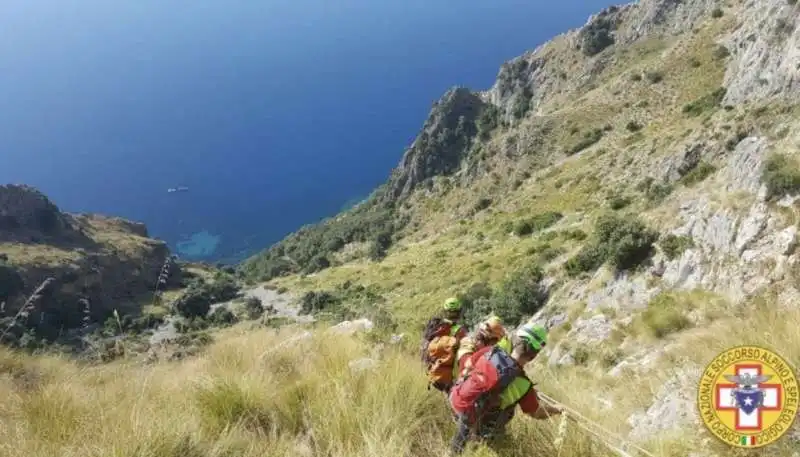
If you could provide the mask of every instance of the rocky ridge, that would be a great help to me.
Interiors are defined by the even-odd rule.
[[[6,338],[20,337],[27,330],[44,339],[54,339],[63,332],[102,324],[116,309],[120,316],[140,312],[143,296],[152,297],[165,264],[169,264],[166,283],[160,285],[162,290],[179,286],[181,281],[180,265],[168,261],[173,259],[165,242],[149,238],[146,227],[142,224],[115,218],[96,215],[64,213],[43,194],[28,186],[0,185],[0,218],[3,228],[0,232],[0,265],[5,273],[0,301],[4,301],[3,329],[9,328]],[[53,279],[40,300],[27,313],[27,319],[14,318],[29,294],[48,278]]]

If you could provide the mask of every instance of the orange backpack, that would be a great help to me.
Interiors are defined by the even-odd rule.
[[[454,380],[454,373],[457,361],[457,353],[460,341],[452,335],[455,323],[441,318],[432,318],[427,324],[423,334],[422,358],[426,365],[429,381],[429,387],[432,386],[441,391],[448,391]]]
[[[445,390],[451,386],[453,382],[454,370],[459,341],[456,337],[448,335],[443,335],[433,339],[428,346],[428,356],[431,363],[428,368],[428,375],[430,384],[440,390]]]

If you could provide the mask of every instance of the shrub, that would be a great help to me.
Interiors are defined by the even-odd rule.
[[[662,250],[668,259],[673,260],[679,256],[687,249],[693,246],[693,239],[690,237],[685,235],[681,236],[677,236],[673,234],[668,234],[659,241]]]
[[[695,117],[707,111],[718,107],[722,101],[726,93],[726,88],[721,87],[706,95],[705,95],[694,101],[685,105],[682,110],[685,113],[693,117]]]
[[[631,121],[626,124],[626,129],[631,132],[636,132],[642,129],[643,126],[639,123],[635,121]]]
[[[581,273],[595,270],[608,260],[617,270],[622,271],[636,268],[652,254],[653,244],[658,238],[658,233],[648,228],[638,218],[622,217],[611,214],[606,214],[597,219],[595,226],[594,239],[592,243],[583,247],[575,256],[566,262],[565,267],[567,274],[574,277]]]
[[[484,107],[479,116],[476,123],[479,137],[484,140],[488,139],[490,136],[492,131],[496,129],[500,124],[500,119],[501,117],[499,109],[494,105],[489,104]]]
[[[470,325],[474,325],[491,313],[498,315],[508,327],[513,327],[520,323],[525,316],[530,316],[536,313],[547,301],[547,292],[541,283],[543,276],[543,272],[540,267],[533,265],[520,269],[509,275],[505,281],[496,289],[490,289],[486,283],[476,283],[463,296],[466,322]]]
[[[800,167],[793,161],[783,154],[772,154],[765,162],[763,166],[761,175],[762,181],[766,186],[769,197],[774,198],[778,198],[788,194],[792,194],[800,192]]]
[[[186,292],[173,303],[173,307],[178,314],[189,319],[205,316],[210,309],[211,304],[227,301],[235,298],[238,293],[239,288],[235,281],[230,276],[223,274],[218,274],[211,283],[206,283],[196,279],[190,284]]]
[[[176,312],[182,316],[189,319],[204,316],[209,312],[211,304],[210,296],[205,292],[197,290],[188,290],[184,295],[177,299],[173,305]]]
[[[491,302],[494,311],[508,326],[513,327],[520,323],[523,317],[535,314],[547,301],[547,294],[541,283],[543,276],[543,272],[539,266],[529,266],[513,273],[493,295]]]
[[[691,326],[691,321],[684,314],[680,305],[673,296],[665,294],[660,294],[651,300],[647,308],[641,315],[641,319],[649,333],[657,338],[662,338],[670,334],[687,328]]]
[[[565,262],[565,272],[571,277],[576,277],[582,273],[596,270],[605,262],[606,254],[602,246],[591,244],[584,247],[574,256]]]
[[[565,239],[572,240],[581,241],[585,240],[588,236],[585,232],[579,229],[575,229],[573,230],[569,230],[561,232]]]
[[[714,18],[718,18],[722,17],[724,13],[723,13],[722,9],[717,7],[712,10],[711,15]]]
[[[619,210],[629,206],[632,201],[631,198],[622,196],[614,196],[609,199],[609,205],[612,210]]]
[[[615,43],[612,32],[616,26],[611,19],[602,16],[586,26],[581,32],[582,41],[581,46],[583,53],[588,56],[594,56]]]
[[[242,263],[239,269],[244,277],[265,281],[292,273],[312,273],[330,267],[330,256],[348,244],[355,242],[362,243],[373,243],[381,233],[393,234],[408,223],[408,218],[395,214],[394,205],[390,202],[386,202],[380,198],[386,191],[386,187],[381,187],[365,202],[341,215],[323,221],[314,225],[305,226],[273,246]],[[437,145],[420,145],[421,148],[433,148]],[[380,253],[386,249],[375,251]]]
[[[575,364],[579,366],[583,366],[587,365],[591,357],[591,353],[589,348],[585,345],[581,345],[574,349],[573,353],[573,357]]]
[[[601,140],[603,136],[603,129],[595,129],[585,133],[583,138],[573,146],[567,149],[566,154],[569,155],[573,155],[595,144]]]
[[[383,259],[386,255],[387,250],[392,245],[391,233],[387,232],[383,232],[378,234],[371,244],[369,254],[370,259],[374,261],[379,261]]]
[[[642,222],[635,218],[625,218],[614,215],[602,215],[596,223],[596,233],[598,241],[601,245],[605,245],[608,258],[619,270],[627,270],[637,267],[652,254],[653,244],[658,238],[658,233],[650,229]]]
[[[522,220],[517,222],[514,226],[513,233],[518,236],[525,236],[531,234],[533,231],[533,226],[530,220]]]
[[[662,72],[660,71],[649,71],[645,73],[645,76],[648,81],[653,84],[659,83],[659,82],[663,81],[664,76]]]
[[[716,171],[716,167],[712,165],[705,162],[700,162],[697,166],[681,178],[682,183],[687,186],[691,186],[700,182],[704,181],[705,179]]]
[[[641,81],[642,79],[641,73],[637,72],[630,74],[630,79],[635,82]]]
[[[712,53],[713,57],[718,60],[722,60],[725,59],[730,56],[730,52],[727,47],[726,47],[722,45],[717,45],[714,49]]]
[[[260,317],[264,313],[264,309],[261,300],[256,297],[252,296],[245,299],[244,307],[248,317],[251,319],[256,319]]]
[[[541,231],[551,226],[560,220],[563,216],[561,213],[550,211],[544,213],[538,214],[528,219],[518,221],[513,230],[514,233],[519,236],[525,236],[535,232]]]
[[[235,315],[225,306],[216,307],[209,317],[210,324],[221,326],[225,326],[234,324],[237,320]]]
[[[328,310],[341,304],[341,299],[328,291],[310,291],[302,296],[300,302],[300,314],[310,314],[325,310]]]

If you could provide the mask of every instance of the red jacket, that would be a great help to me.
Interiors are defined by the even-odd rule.
[[[470,355],[465,355],[462,359],[469,357],[473,366],[470,376],[463,382],[452,389],[449,397],[451,406],[456,413],[472,416],[474,412],[474,401],[482,393],[487,391],[498,382],[498,372],[490,362],[484,357],[487,352],[491,350],[493,346],[487,346]],[[533,386],[522,398],[518,403],[524,413],[532,415],[539,409],[539,401],[535,390]],[[462,366],[460,361],[459,366]]]

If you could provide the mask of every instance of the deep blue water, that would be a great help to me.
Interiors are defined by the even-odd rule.
[[[364,196],[385,180],[422,125],[432,103],[453,84],[484,90],[492,84],[501,63],[568,29],[582,25],[590,14],[611,3],[606,0],[563,0],[556,2],[504,0],[485,1],[275,0],[250,1],[156,0],[116,1],[96,0],[4,1],[0,13],[0,181],[35,185],[66,211],[106,213],[146,222],[152,235],[167,240],[174,248],[181,239],[204,230],[220,240],[209,260],[230,259],[262,249],[302,225],[326,217]],[[168,187],[189,186],[189,192],[167,193]]]

